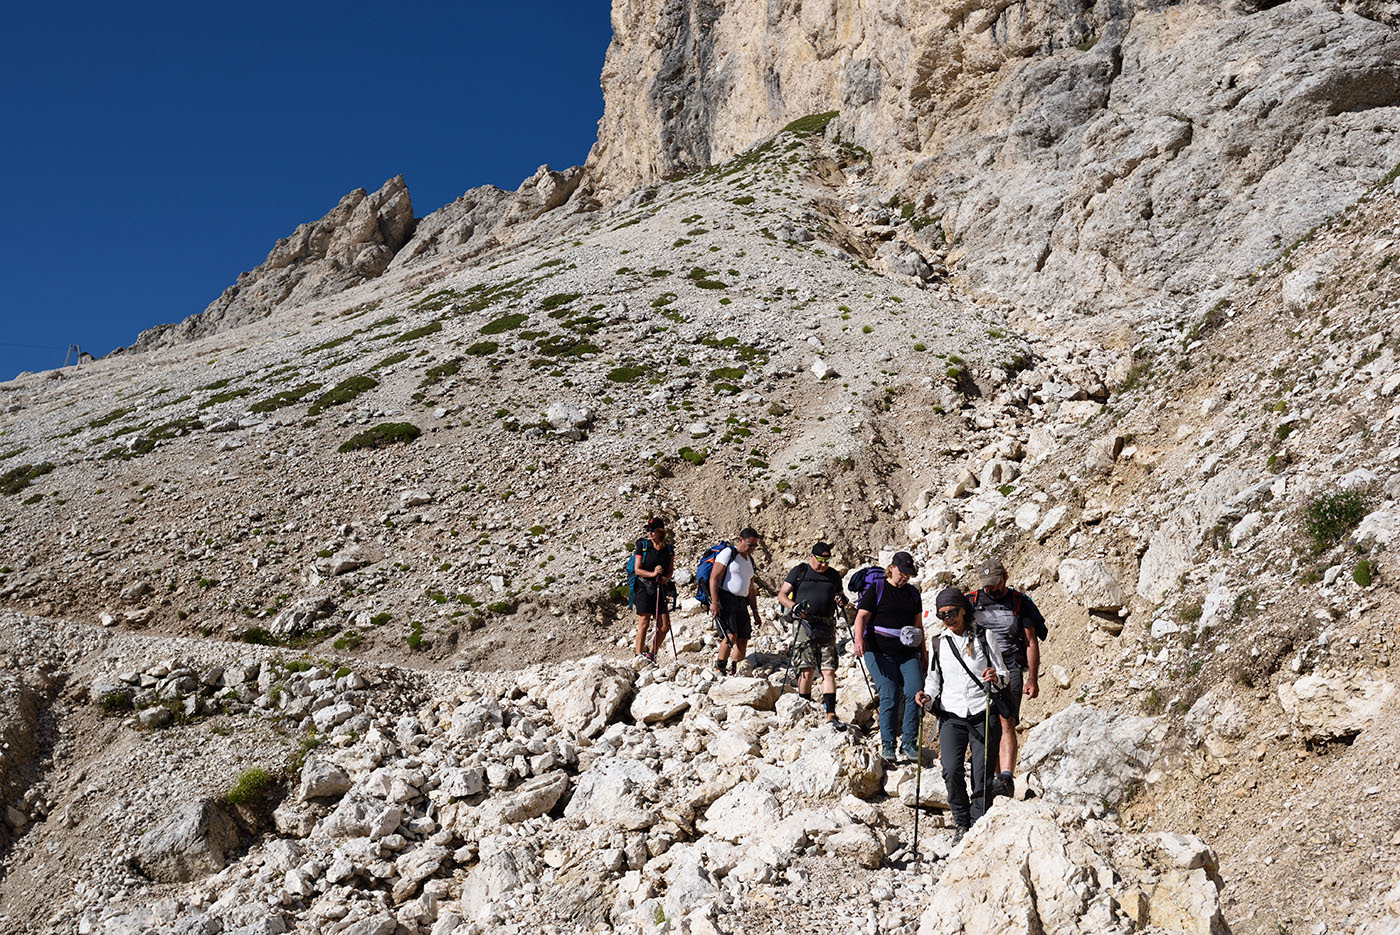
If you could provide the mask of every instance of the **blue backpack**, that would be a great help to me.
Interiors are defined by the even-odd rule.
[[[703,606],[709,607],[711,602],[710,588],[710,578],[717,555],[725,549],[731,547],[727,541],[722,541],[705,551],[696,570],[697,591],[696,598]]]
[[[630,553],[624,565],[624,570],[628,592],[628,609],[636,609],[635,602],[638,577],[637,579],[635,564],[636,555],[640,552],[644,554],[649,545],[649,541],[644,538],[639,540]]]

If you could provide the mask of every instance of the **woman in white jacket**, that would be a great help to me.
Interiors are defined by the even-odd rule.
[[[989,772],[997,767],[995,758],[1001,736],[997,709],[999,691],[1009,683],[1009,673],[996,643],[969,623],[970,609],[966,597],[957,588],[946,588],[938,594],[935,604],[938,617],[948,629],[934,638],[925,690],[916,694],[915,703],[939,716],[939,741],[941,765],[949,804],[956,825],[954,844],[985,812],[991,803]],[[970,745],[972,786],[970,798],[963,766]]]

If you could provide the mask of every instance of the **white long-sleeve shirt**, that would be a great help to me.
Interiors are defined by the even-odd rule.
[[[970,678],[956,656],[961,655],[962,663],[979,679],[983,671],[989,666],[995,670],[997,688],[1005,687],[1009,680],[1008,670],[995,640],[974,638],[972,627],[966,627],[961,637],[946,629],[934,635],[935,660],[924,691],[931,697],[940,699],[941,707],[950,714],[965,718],[984,711],[987,696],[974,680]]]

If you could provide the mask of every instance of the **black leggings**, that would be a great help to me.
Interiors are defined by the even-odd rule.
[[[995,775],[1000,738],[1000,720],[994,709],[987,719],[979,711],[966,718],[945,714],[940,724],[939,741],[941,765],[950,809],[957,827],[967,829],[984,814],[990,804],[989,772]],[[965,778],[964,758],[971,747],[972,790],[970,800]]]

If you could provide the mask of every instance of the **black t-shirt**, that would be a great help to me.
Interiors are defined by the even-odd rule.
[[[912,583],[897,588],[886,583],[872,585],[865,590],[858,603],[858,609],[871,611],[872,617],[865,634],[865,643],[869,650],[901,660],[916,657],[920,651],[920,646],[906,647],[897,637],[885,636],[874,631],[876,626],[897,631],[906,626],[920,626],[922,621],[922,601],[920,591]]]
[[[634,553],[641,556],[641,560],[637,563],[636,567],[642,570],[651,571],[659,567],[668,568],[672,567],[674,551],[673,546],[668,544],[660,548],[654,547],[648,538],[642,538],[637,541]],[[638,578],[639,582],[644,583],[649,586],[654,584],[654,579],[646,578]]]
[[[973,592],[976,596],[973,602],[974,622],[996,638],[999,648],[1008,664],[1014,664],[1023,669],[1028,667],[1027,654],[1028,640],[1024,631],[1044,623],[1044,618],[1030,597],[1022,592],[1009,588],[999,599],[985,589]]]
[[[810,615],[821,617],[833,617],[836,610],[835,598],[841,593],[842,583],[840,575],[829,567],[821,572],[812,569],[809,563],[803,563],[794,567],[787,575],[785,581],[793,587],[791,597],[795,604],[807,601],[810,605]]]

